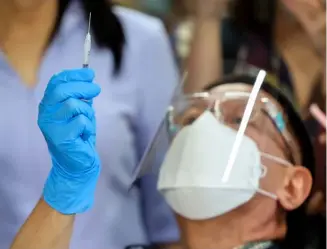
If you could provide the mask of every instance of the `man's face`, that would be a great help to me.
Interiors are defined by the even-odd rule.
[[[294,165],[301,163],[301,158],[296,140],[286,125],[285,131],[280,131],[276,126],[276,121],[273,117],[269,115],[268,110],[264,101],[266,101],[273,105],[284,116],[283,109],[273,97],[262,90],[258,96],[244,134],[256,143],[260,151],[289,162]],[[175,121],[181,126],[185,126],[190,124],[196,120],[208,107],[214,112],[219,111],[217,118],[228,126],[238,131],[241,123],[247,102],[253,86],[242,84],[238,84],[234,83],[218,86],[210,90],[210,95],[213,96],[210,100],[203,100],[200,98],[196,100],[180,115],[176,117]],[[278,171],[282,171],[283,167],[272,167],[276,163],[262,158],[264,164],[268,167],[270,172]],[[233,97],[229,99],[224,95],[226,93],[227,97],[231,93],[237,93],[241,93],[241,98]],[[279,179],[274,176],[270,182],[277,184]],[[285,124],[287,117],[284,117]],[[217,108],[215,103],[219,103]],[[283,135],[287,133],[287,138]],[[245,97],[242,97],[243,92]]]
[[[276,200],[258,193],[246,203],[224,214],[211,219],[203,220],[193,220],[177,215],[182,232],[190,244],[205,240],[204,244],[198,246],[206,246],[210,241],[214,241],[217,236],[217,229],[227,228],[229,231],[236,231],[241,236],[246,236],[247,229],[258,229],[263,231],[269,227],[273,230],[279,230],[270,226],[270,222],[277,226],[275,220],[281,220],[281,231],[279,235],[273,234],[273,238],[281,236],[285,231],[285,227],[282,209],[291,210],[300,206],[307,197],[310,191],[311,185],[311,175],[305,168],[294,165],[299,165],[301,161],[301,157],[296,139],[287,125],[286,118],[283,109],[273,97],[262,90],[257,97],[257,101],[255,105],[249,122],[244,134],[255,142],[260,152],[273,156],[276,160],[267,159],[266,157],[261,157],[261,163],[267,169],[266,173],[260,180],[259,188],[276,196]],[[219,112],[218,118],[230,127],[239,130],[247,101],[235,98],[230,100],[222,99],[217,99]],[[208,106],[199,100],[187,109],[177,120],[182,126],[194,122]],[[251,93],[252,86],[234,83],[217,86],[209,91],[212,96],[219,96],[223,93],[232,92]],[[285,120],[285,130],[280,130],[273,117],[269,116],[268,109],[264,107],[267,102],[275,106]],[[262,239],[258,233],[253,239]],[[279,160],[288,162],[288,165],[279,162]],[[223,202],[229,200],[217,200],[217,202]],[[212,111],[218,111],[213,106]],[[267,227],[261,227],[263,223]],[[217,151],[218,158],[220,151]],[[232,238],[231,233],[228,237]]]

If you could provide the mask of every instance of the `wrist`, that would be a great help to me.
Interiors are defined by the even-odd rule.
[[[220,22],[224,16],[227,12],[228,1],[224,0],[211,0],[207,1],[201,0],[196,5],[195,18],[203,20],[211,21]]]
[[[213,24],[218,25],[221,23],[222,19],[220,16],[209,15],[201,14],[199,13],[194,16],[194,20],[195,22],[204,23],[209,23]]]
[[[60,167],[54,165],[51,170],[44,187],[43,194],[43,198],[45,202],[54,209],[63,214],[69,215],[73,214],[82,213],[90,209],[93,205],[96,186],[100,172],[100,166],[94,167],[90,170],[86,172],[78,174],[69,174]]]
[[[81,166],[82,165],[75,165],[75,167],[74,168],[71,164],[70,167],[64,167],[53,158],[52,159],[52,166],[58,174],[67,179],[82,179],[86,178],[90,175],[99,170],[99,161],[96,157],[92,163],[85,164]]]

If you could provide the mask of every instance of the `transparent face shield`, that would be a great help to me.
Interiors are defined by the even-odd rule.
[[[214,187],[219,180],[225,186],[233,185],[243,170],[242,177],[251,179],[253,174],[260,174],[260,179],[271,172],[274,179],[274,169],[276,165],[291,166],[297,163],[296,148],[287,124],[287,119],[275,98],[261,90],[265,75],[265,71],[260,71],[253,85],[238,83],[221,84],[206,92],[200,92],[188,95],[175,96],[152,142],[148,148],[134,174],[134,180],[148,174],[156,174],[161,180],[160,187],[179,185],[174,187],[188,186],[195,184],[199,175],[206,176],[206,187]],[[273,192],[268,181],[267,186],[255,186],[258,188]],[[254,167],[260,165],[260,172]]]

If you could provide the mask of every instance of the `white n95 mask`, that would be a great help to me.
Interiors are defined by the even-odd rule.
[[[276,198],[276,196],[259,188],[259,182],[261,178],[266,171],[266,167],[261,165],[261,157],[266,155],[261,153],[253,140],[246,136],[243,137],[229,180],[226,182],[223,181],[223,175],[229,160],[231,149],[235,141],[237,135],[237,131],[218,121],[211,112],[205,111],[202,115],[197,118],[192,124],[181,129],[174,139],[166,155],[159,172],[158,189],[165,198],[167,202],[174,211],[184,217],[195,220],[200,219],[207,219],[222,215],[236,208],[249,201],[257,191],[272,198]],[[267,154],[266,157],[272,157]]]

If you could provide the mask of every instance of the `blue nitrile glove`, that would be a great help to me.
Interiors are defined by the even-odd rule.
[[[100,93],[101,89],[97,84],[93,83],[94,72],[90,69],[65,70],[59,74],[53,76],[49,82],[42,100],[39,106],[38,124],[43,134],[48,146],[52,161],[52,168],[45,184],[43,195],[44,200],[53,208],[59,212],[65,214],[72,214],[84,212],[92,206],[94,198],[94,194],[96,185],[100,171],[100,161],[95,146],[96,127],[95,126],[95,115],[92,105],[92,99]]]

